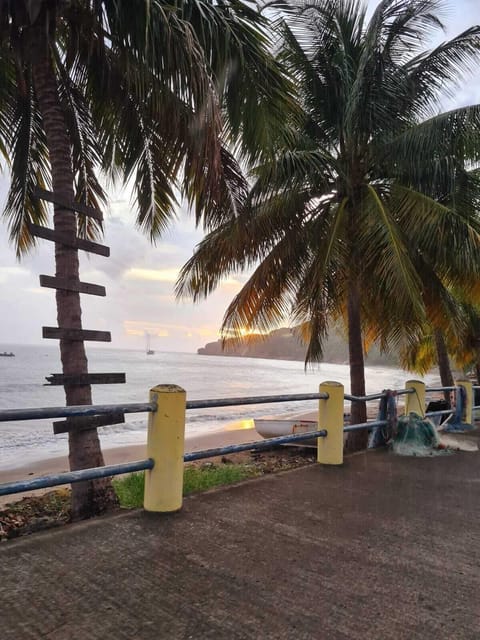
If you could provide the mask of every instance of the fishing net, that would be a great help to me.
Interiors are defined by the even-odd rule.
[[[380,404],[377,420],[386,420],[387,424],[383,426],[372,429],[369,435],[368,448],[376,448],[385,446],[391,443],[396,428],[397,418],[397,396],[396,391],[388,390],[383,390],[383,397]]]
[[[428,419],[423,418],[419,415],[413,412],[405,416],[399,417],[397,425],[397,431],[392,444],[393,452],[398,455],[424,457],[452,453],[451,449],[447,449],[441,444],[439,436],[433,423]]]

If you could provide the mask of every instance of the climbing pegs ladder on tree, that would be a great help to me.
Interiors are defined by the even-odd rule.
[[[28,227],[30,232],[33,236],[60,244],[76,250],[82,250],[107,257],[111,254],[109,247],[75,236],[70,235],[51,229],[30,223]],[[45,378],[49,385],[76,386],[81,385],[126,383],[125,373],[93,373],[74,375],[66,375],[55,373]],[[62,433],[74,430],[79,431],[125,422],[125,415],[120,412],[109,415],[105,415],[70,418],[66,420],[53,423],[54,434]],[[42,327],[43,338],[76,341],[90,341],[111,342],[111,336],[110,332],[67,327]],[[45,275],[40,275],[40,286],[54,289],[81,293],[89,295],[106,296],[105,287],[92,283],[82,282],[77,278],[69,279]],[[33,192],[33,196],[83,215],[91,217],[100,222],[103,221],[103,214],[99,210],[81,203],[68,201],[60,195],[37,187]]]

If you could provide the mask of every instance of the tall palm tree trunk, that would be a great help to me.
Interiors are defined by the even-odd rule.
[[[450,387],[454,386],[454,382],[449,360],[448,353],[443,333],[440,329],[434,329],[434,337],[437,355],[437,359],[442,387]],[[450,405],[450,392],[446,391],[445,390],[444,395],[446,402]]]
[[[348,296],[347,308],[348,318],[348,335],[351,393],[356,396],[365,396],[365,390],[364,354],[361,321],[361,313],[360,292],[357,284],[354,280],[350,285]],[[368,440],[368,434],[367,430],[361,430],[347,434],[346,450],[351,452],[361,450],[366,448]],[[350,425],[364,423],[367,419],[366,406],[365,402],[351,402],[351,416]]]
[[[34,87],[46,134],[51,166],[53,191],[68,201],[74,201],[73,185],[74,181],[69,141],[65,131],[65,123],[58,94],[58,90],[50,56],[45,24],[32,29],[31,45]],[[113,497],[110,481],[96,480],[72,484],[72,515],[76,519],[103,512]],[[71,431],[69,435],[69,459],[71,471],[96,466],[104,466],[97,430]],[[80,296],[77,292],[56,290],[57,319],[59,327],[82,329]],[[88,374],[88,364],[83,341],[72,341],[61,339],[60,344],[62,370],[65,375]],[[79,280],[79,266],[78,251],[55,243],[55,254],[56,276],[75,282]],[[54,211],[54,230],[74,237],[77,231],[76,214],[56,205]],[[77,386],[65,386],[66,405],[92,404],[91,385]]]
[[[476,356],[475,363],[475,369],[477,381],[477,385],[480,385],[480,338],[477,338],[476,343],[475,352]]]

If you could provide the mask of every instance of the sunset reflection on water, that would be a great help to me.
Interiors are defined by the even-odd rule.
[[[246,419],[244,420],[239,420],[228,424],[225,428],[226,431],[232,431],[243,430],[254,429],[254,419]]]

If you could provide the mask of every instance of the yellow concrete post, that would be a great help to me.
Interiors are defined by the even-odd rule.
[[[150,390],[150,402],[157,402],[157,411],[149,414],[148,423],[147,450],[147,456],[155,461],[153,469],[145,471],[144,510],[167,513],[181,510],[183,490],[185,414],[186,406],[186,392],[181,387],[174,385],[159,385]]]
[[[423,417],[425,416],[425,406],[426,408],[425,399],[426,394],[425,391],[425,383],[417,380],[410,380],[405,383],[405,388],[408,389],[413,388],[415,392],[405,395],[405,416],[412,412],[413,412]]]
[[[456,386],[462,387],[465,391],[465,400],[461,419],[462,423],[467,424],[473,424],[473,385],[471,381],[466,379],[462,379],[455,382]]]
[[[317,454],[317,461],[322,464],[335,465],[339,465],[343,464],[343,438],[344,416],[344,388],[342,384],[337,382],[328,381],[320,384],[319,392],[328,394],[328,399],[319,399],[318,422],[319,430],[325,429],[329,432],[326,437],[318,439]]]

